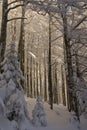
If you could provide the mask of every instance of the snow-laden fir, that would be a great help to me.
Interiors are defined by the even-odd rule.
[[[42,100],[41,96],[38,96],[36,104],[32,113],[33,117],[32,121],[35,126],[47,126],[46,112],[45,111]]]
[[[15,43],[13,41],[7,48],[4,61],[1,64],[2,73],[0,75],[0,129],[3,130],[29,130],[30,124],[29,115],[28,117],[27,105],[24,96],[23,90],[21,85],[20,84],[20,80],[24,81],[24,78],[20,69],[19,64],[17,57],[17,55],[15,47]]]

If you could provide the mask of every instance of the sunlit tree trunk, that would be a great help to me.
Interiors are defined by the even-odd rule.
[[[44,100],[47,101],[47,73],[46,62],[45,49],[44,51]]]
[[[39,95],[39,84],[38,71],[38,63],[36,61],[36,88],[37,98]]]
[[[33,80],[34,84],[34,96],[36,99],[36,61],[34,61],[34,82]]]
[[[32,78],[32,55],[30,58],[30,96],[32,99],[32,81],[33,83]]]
[[[64,73],[64,69],[62,64],[61,66],[61,71],[62,75],[61,73],[62,77],[61,76],[62,80],[62,92],[63,104],[66,105],[66,101],[65,90],[65,84]]]
[[[39,72],[40,84],[40,96],[44,97],[43,96],[42,87],[42,77],[41,66],[41,62],[39,65]]]
[[[14,20],[14,24],[13,33],[12,39],[15,43],[16,41],[16,28],[17,20]]]

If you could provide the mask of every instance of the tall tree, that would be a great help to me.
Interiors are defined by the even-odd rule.
[[[53,94],[52,81],[52,74],[51,70],[52,72],[51,67],[51,63],[52,65],[51,60],[51,14],[49,12],[49,42],[48,55],[48,84],[49,98],[50,108],[53,109]]]
[[[25,42],[25,33],[24,26],[25,28],[24,23],[25,20],[23,19],[21,19],[20,33],[20,35],[18,47],[18,57],[20,62],[20,66],[23,72],[23,76],[24,74],[24,69],[25,59],[24,61],[25,54],[25,50],[24,52],[25,48],[25,44],[24,46]],[[25,7],[27,6],[22,6],[22,18],[26,17],[25,16]],[[23,1],[23,4],[25,4],[25,1]],[[21,84],[25,84],[23,82]],[[23,86],[24,86],[25,85],[23,85]],[[25,88],[24,87],[24,89],[25,89]]]
[[[8,8],[8,0],[3,0],[2,3],[2,16],[1,29],[0,42],[0,49],[1,47],[0,52],[0,62],[3,61],[4,57],[5,50],[6,44],[7,28],[7,26],[8,14],[6,12]]]
[[[23,124],[24,122],[27,123],[27,124],[29,128],[29,120],[27,108],[25,98],[24,100],[23,90],[20,84],[20,79],[23,80],[24,80],[24,78],[20,69],[18,60],[17,59],[17,53],[15,48],[15,44],[16,43],[12,42],[6,51],[5,56],[5,58],[1,65],[2,65],[2,69],[3,71],[2,76],[2,80],[3,80],[5,84],[0,84],[0,97],[2,97],[2,99],[4,103],[6,110],[5,115],[6,113],[5,118],[6,118],[11,121],[11,125],[12,125],[12,121],[15,121],[16,125],[17,123],[17,128],[20,129],[24,128],[25,127],[25,130],[27,126],[25,126]],[[4,93],[4,96],[1,96],[1,93],[3,95]]]

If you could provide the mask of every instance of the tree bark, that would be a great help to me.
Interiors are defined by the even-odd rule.
[[[25,55],[25,50],[24,52],[25,48],[24,44],[25,42],[25,36],[24,23],[24,19],[21,19],[20,33],[19,43],[18,48],[18,57],[20,64],[21,69],[23,73],[24,76],[24,69],[25,59],[24,61]],[[25,6],[22,6],[22,17],[26,16],[25,15]],[[25,83],[21,81],[21,82],[23,89],[25,89],[24,84]]]
[[[3,61],[5,52],[6,44],[7,30],[7,23],[8,13],[7,15],[6,11],[8,8],[8,0],[3,0],[2,7],[2,16],[1,29],[0,42],[0,62],[2,62]]]
[[[75,112],[78,119],[79,121],[78,109],[77,111],[78,108],[77,103],[77,99],[74,86],[73,75],[72,59],[71,53],[71,49],[70,40],[68,36],[68,26],[66,25],[68,25],[67,21],[66,10],[62,15],[63,22],[64,34],[64,39],[65,53],[66,57],[67,69],[67,73],[66,71],[67,75],[67,79],[66,77],[67,81],[67,92],[68,96],[67,94],[68,100],[68,107],[69,111],[74,111]]]
[[[58,94],[57,81],[58,80],[57,77],[57,67],[55,62],[54,71],[54,92],[53,90],[54,98],[54,103],[57,103],[58,105]]]
[[[44,97],[43,96],[42,87],[42,79],[41,66],[41,62],[39,65],[39,72],[40,84],[40,96]]]
[[[67,106],[66,105],[66,101],[65,90],[65,83],[64,79],[65,81],[64,76],[64,72],[63,65],[61,65],[61,69],[62,77],[61,76],[62,80],[62,93],[63,101],[63,105]]]
[[[67,36],[68,35],[67,22],[66,13],[65,16],[64,14],[62,18],[63,18],[64,35],[64,39],[65,49],[66,58],[67,62],[66,60],[67,66],[67,85],[68,89],[67,87],[68,101],[68,108],[70,112],[73,108],[73,86],[74,88],[73,83],[73,75],[72,62],[71,53],[71,49],[70,42]]]
[[[45,50],[44,51],[44,101],[47,101],[47,74],[46,63]]]
[[[49,100],[50,108],[53,109],[53,93],[52,82],[52,78],[51,65],[51,14],[49,14],[49,44],[48,57],[48,86],[49,96]]]
[[[36,63],[36,81],[37,81],[36,85],[37,83],[36,87],[37,97],[39,96],[39,90],[38,86],[39,84],[38,71],[38,63]]]
[[[30,58],[30,96],[32,99],[32,55]]]

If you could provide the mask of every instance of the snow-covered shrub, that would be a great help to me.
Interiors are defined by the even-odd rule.
[[[76,114],[73,110],[71,113],[70,121],[74,128],[75,127],[76,129],[80,129],[80,123],[77,118]]]
[[[12,125],[14,128],[16,130],[16,127],[19,130],[27,130],[29,128],[30,122],[28,115],[27,106],[24,96],[24,93],[22,87],[20,83],[20,80],[24,81],[24,76],[23,78],[22,71],[20,69],[19,63],[17,59],[17,54],[15,50],[15,44],[13,41],[8,48],[7,48],[4,60],[1,64],[2,70],[2,74],[0,74],[0,95],[1,101],[0,99],[1,106],[0,111],[4,112],[4,107],[2,106],[5,106],[6,112],[5,110],[6,117],[10,122],[11,120]],[[22,127],[22,126],[25,121],[26,126],[24,127]]]
[[[32,113],[33,117],[33,120],[32,121],[35,126],[47,126],[46,112],[45,111],[42,100],[41,96],[40,95],[37,99],[37,100],[36,104]]]

